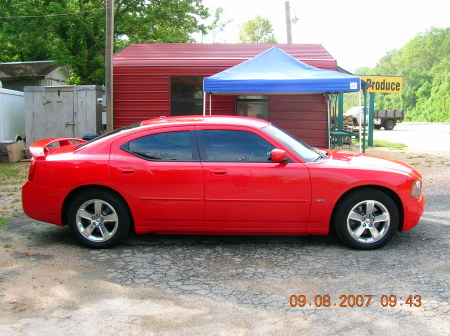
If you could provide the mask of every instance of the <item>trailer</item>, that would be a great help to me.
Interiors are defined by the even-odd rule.
[[[404,120],[405,112],[404,110],[374,110],[374,128],[379,130],[382,126],[385,130],[392,130],[398,122],[402,122]]]
[[[405,115],[405,110],[374,110],[374,129],[381,129],[382,126],[386,130],[391,130],[395,127],[398,122],[403,122]],[[351,116],[352,118],[354,129],[359,128],[360,120],[363,116],[363,108],[353,107],[344,114],[347,116]],[[369,121],[368,109],[366,111],[366,125]]]

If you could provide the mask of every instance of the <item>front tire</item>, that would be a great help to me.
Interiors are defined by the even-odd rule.
[[[113,246],[123,241],[128,234],[130,227],[130,216],[128,208],[122,199],[110,192],[102,190],[87,190],[76,196],[72,202],[69,209],[69,225],[74,235],[80,243],[91,248],[105,248]]]
[[[337,235],[343,243],[349,247],[356,249],[365,250],[376,249],[386,244],[394,235],[399,225],[399,212],[396,204],[388,195],[381,191],[368,189],[353,192],[344,197],[339,203],[333,217],[333,223]]]

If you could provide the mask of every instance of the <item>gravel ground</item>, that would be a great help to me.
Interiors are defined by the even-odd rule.
[[[385,248],[375,251],[355,251],[344,248],[334,237],[253,237],[162,235],[133,235],[121,246],[108,250],[91,250],[80,247],[73,240],[68,229],[35,222],[22,214],[0,231],[0,335],[46,335],[50,334],[81,335],[119,334],[132,335],[265,335],[269,334],[288,335],[302,333],[319,335],[338,334],[363,335],[385,334],[408,335],[447,335],[450,328],[450,269],[448,236],[450,232],[450,158],[449,154],[424,154],[415,152],[372,149],[368,153],[411,163],[422,173],[428,204],[420,224],[412,230],[398,235]],[[366,305],[368,295],[372,295],[370,305],[361,307],[341,307],[342,295],[364,295]],[[309,303],[304,307],[290,307],[290,295],[305,295]],[[398,300],[394,307],[382,307],[382,295],[396,295]],[[317,295],[319,300],[330,294],[330,307],[315,307],[314,300]],[[408,295],[419,305],[417,294],[421,297],[420,307],[406,305]]]

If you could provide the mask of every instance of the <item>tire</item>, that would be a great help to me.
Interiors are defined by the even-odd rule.
[[[383,121],[383,126],[385,130],[393,130],[396,124],[395,120],[391,119],[390,119]]]
[[[107,248],[115,245],[121,242],[127,237],[130,227],[130,214],[127,206],[122,199],[112,193],[107,191],[94,189],[85,191],[76,196],[70,205],[68,214],[69,218],[69,225],[74,235],[79,242],[84,245],[91,248]]]
[[[394,235],[399,225],[399,212],[396,204],[388,195],[381,191],[372,189],[366,189],[353,192],[345,196],[338,204],[335,212],[333,216],[333,224],[337,235],[344,244],[351,248],[362,250],[369,250],[378,248],[386,244]]]
[[[382,126],[380,125],[374,125],[374,129],[378,129],[377,130],[381,129]]]

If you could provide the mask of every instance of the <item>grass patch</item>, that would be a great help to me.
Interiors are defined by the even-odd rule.
[[[393,142],[385,140],[374,140],[373,144],[375,148],[376,147],[384,147],[398,150],[402,150],[406,148],[407,146],[406,144]]]
[[[29,167],[29,163],[11,163],[8,162],[4,163],[0,163],[0,185],[12,185],[21,184],[25,182],[27,175]]]
[[[6,218],[0,217],[0,228],[1,228],[7,225],[12,219],[13,218]]]
[[[8,223],[14,218],[22,212],[21,203],[21,191],[22,185],[26,182],[29,168],[29,162],[24,162],[12,163],[6,162],[8,163],[0,163],[0,228],[4,227]]]

